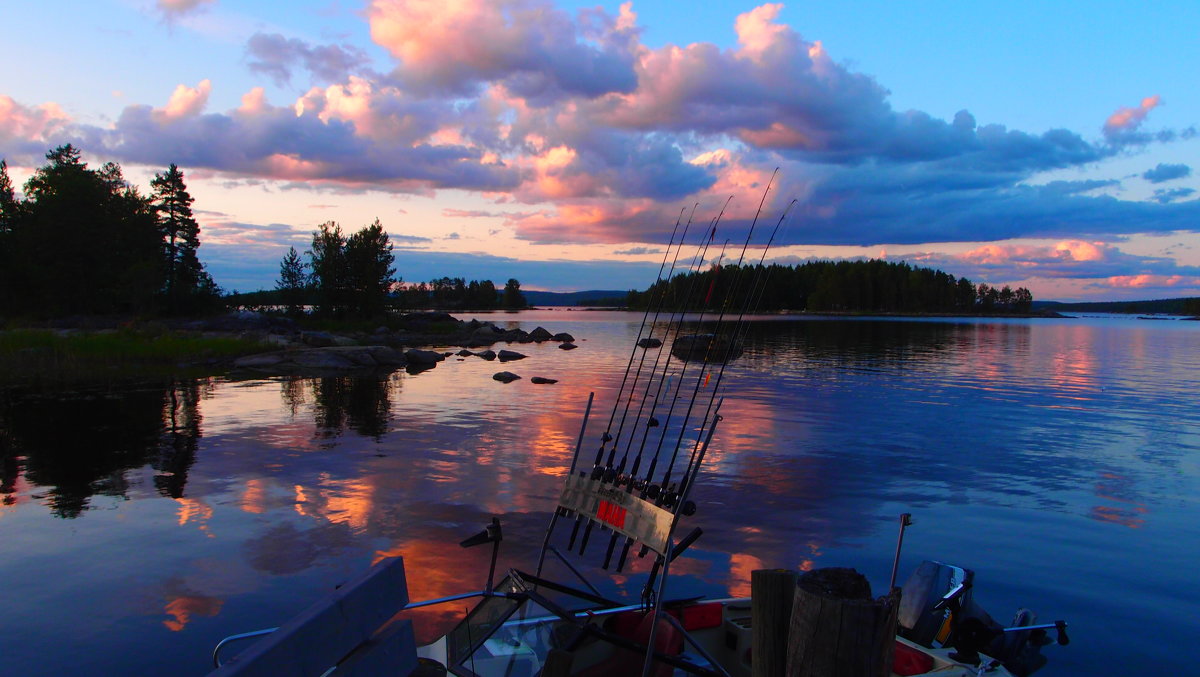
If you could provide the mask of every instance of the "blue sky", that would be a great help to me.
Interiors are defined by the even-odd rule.
[[[720,232],[735,241],[745,237],[772,170],[781,168],[763,210],[769,224],[796,200],[771,258],[793,263],[815,258],[883,257],[936,267],[977,282],[1029,287],[1039,299],[1165,298],[1200,294],[1199,94],[1194,84],[1200,35],[1200,3],[754,3],[586,2],[375,0],[371,2],[235,2],[231,0],[113,0],[8,6],[0,30],[11,64],[0,72],[0,153],[20,184],[55,144],[74,142],[92,163],[116,160],[144,191],[154,173],[173,161],[184,169],[202,228],[201,258],[225,289],[270,288],[289,245],[304,251],[317,224],[332,219],[351,231],[380,218],[395,242],[399,274],[412,283],[445,275],[520,281],[531,289],[642,288],[652,281],[677,214],[697,204],[697,222],[708,222],[733,195]]]

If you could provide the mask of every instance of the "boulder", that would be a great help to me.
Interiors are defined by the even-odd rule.
[[[553,384],[557,383],[557,380],[548,378],[535,376],[530,379],[532,384]]]
[[[508,383],[521,378],[521,377],[511,372],[503,371],[504,372],[499,372],[493,375],[493,379],[504,383]]]
[[[519,352],[507,350],[502,350],[498,352],[498,357],[501,362],[513,361],[526,358],[527,356]]]
[[[301,333],[301,342],[307,345],[315,347],[327,347],[335,345],[335,341],[334,336],[326,332],[314,331],[305,331]]]
[[[403,353],[389,346],[367,346],[363,348],[368,351],[377,364],[384,366],[404,366],[407,362]]]
[[[533,341],[540,342],[552,339],[552,334],[541,326],[539,326],[532,331],[529,335]]]
[[[572,350],[577,348],[578,346],[572,343],[568,342],[564,342],[559,345],[559,349],[566,350]]]
[[[561,342],[574,342],[574,338],[570,333],[563,332],[553,335],[551,340]]]
[[[414,349],[410,349],[403,354],[408,364],[413,365],[434,365],[438,362],[442,361],[446,358],[442,353],[433,351]]]
[[[464,349],[459,350],[456,354],[461,357],[473,356],[476,354],[471,351],[464,348]]]
[[[637,342],[637,347],[648,348],[656,348],[662,346],[662,341],[655,338],[648,337],[642,339]]]
[[[497,359],[497,353],[494,351],[489,349],[475,354],[486,360],[491,361]]]

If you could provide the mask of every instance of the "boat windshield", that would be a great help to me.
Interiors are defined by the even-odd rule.
[[[448,667],[454,674],[466,677],[487,677],[496,676],[519,677],[536,675],[541,669],[547,655],[552,648],[563,645],[562,631],[555,632],[561,626],[574,633],[573,625],[562,620],[535,602],[518,598],[497,596],[486,598],[470,612],[464,620],[452,630],[448,638]],[[516,587],[506,578],[495,588],[498,593],[516,593]]]

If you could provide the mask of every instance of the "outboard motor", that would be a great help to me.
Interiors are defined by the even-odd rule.
[[[925,647],[941,647],[946,645],[951,635],[954,609],[973,606],[972,597],[973,571],[935,561],[925,560],[910,576],[902,588],[902,594],[898,615],[899,635]]]
[[[1017,677],[1025,677],[1044,665],[1046,660],[1040,652],[1041,647],[1050,642],[1044,628],[1054,626],[1037,626],[1034,613],[1026,609],[1019,610],[1008,632],[981,607],[974,602],[972,594],[974,571],[934,561],[924,561],[904,584],[898,616],[899,634],[909,640],[930,648],[953,647],[956,651],[949,656],[963,663],[978,664],[980,650],[998,660]],[[1060,643],[1065,644],[1065,623],[1059,622]]]

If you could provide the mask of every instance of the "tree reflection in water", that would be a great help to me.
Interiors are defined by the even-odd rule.
[[[149,465],[157,472],[154,483],[158,493],[174,498],[183,497],[188,471],[194,462],[201,425],[198,402],[211,385],[209,379],[190,379],[119,390],[82,390],[48,393],[25,389],[0,390],[0,430],[6,431],[0,451],[3,455],[3,480],[0,489],[11,504],[21,474],[31,484],[46,487],[45,500],[55,517],[75,518],[88,508],[92,495],[127,497],[129,488],[126,472]]]

